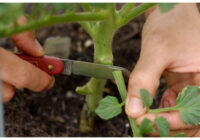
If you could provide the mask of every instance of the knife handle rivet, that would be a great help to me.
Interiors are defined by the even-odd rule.
[[[53,68],[53,65],[48,65],[48,69],[51,70],[53,70],[54,66]]]

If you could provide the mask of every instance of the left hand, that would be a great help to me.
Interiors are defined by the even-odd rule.
[[[15,87],[18,88],[25,88],[38,92],[40,91],[49,89],[53,87],[55,81],[54,77],[51,76],[24,60],[20,58],[11,52],[8,51],[0,47],[0,73],[1,73],[0,77],[2,81],[2,98],[4,103],[5,103],[11,100],[14,95],[14,91]],[[11,37],[17,47],[20,51],[24,52],[29,55],[37,57],[43,56],[44,54],[44,50],[36,39],[35,32],[33,31],[29,31],[14,35]],[[22,25],[26,23],[26,19],[25,17],[21,17],[18,21],[19,24]]]

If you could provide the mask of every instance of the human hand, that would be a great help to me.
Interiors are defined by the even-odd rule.
[[[163,73],[168,84],[169,89],[165,91],[160,107],[165,107],[174,106],[177,95],[186,85],[200,85],[200,56],[200,44],[199,40],[200,34],[200,22],[199,13],[196,4],[178,4],[170,11],[164,14],[161,14],[158,8],[155,8],[153,12],[149,16],[143,28],[142,37],[142,47],[139,60],[134,69],[130,77],[128,89],[128,96],[126,102],[126,113],[131,117],[136,118],[138,125],[145,116],[154,122],[155,117],[154,114],[148,113],[145,114],[146,110],[143,108],[142,103],[139,92],[141,88],[144,88],[150,92],[153,98],[159,85],[160,78]],[[185,125],[181,118],[179,113],[174,111],[175,112],[167,112],[158,114],[158,116],[162,116],[166,118],[170,124],[171,134],[174,132],[183,131],[189,136],[198,136],[198,126]],[[154,136],[158,135],[156,131],[153,135]]]
[[[20,88],[27,88],[33,91],[40,91],[45,90],[51,88],[54,84],[54,78],[50,76],[46,73],[37,68],[31,64],[23,60],[14,54],[0,47],[0,77],[2,80],[2,94],[3,102],[5,103],[9,101],[14,95],[14,89],[15,87]],[[18,49],[32,56],[38,57],[39,56],[43,56],[44,52],[42,48],[36,39],[34,31],[30,31],[22,33],[12,36],[12,39],[15,43]],[[25,24],[26,22],[26,17],[22,17],[18,20],[19,24]]]

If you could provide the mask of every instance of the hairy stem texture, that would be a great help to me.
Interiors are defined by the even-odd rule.
[[[18,26],[17,28],[11,28],[10,26],[2,28],[0,28],[0,36],[3,37],[7,37],[12,35],[15,34],[29,30],[31,30],[47,26],[55,24],[65,23],[70,22],[75,22],[88,21],[92,21],[103,20],[108,17],[108,12],[106,11],[99,11],[101,12],[92,13],[88,12],[78,13],[72,13],[60,15],[54,16],[48,16],[44,18],[36,20],[37,21],[31,21],[28,23],[22,26]]]

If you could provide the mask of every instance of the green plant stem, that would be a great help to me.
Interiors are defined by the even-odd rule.
[[[125,101],[124,101],[120,103],[120,105],[122,108],[125,104]]]
[[[108,11],[110,15],[109,16],[106,20],[100,22],[95,24],[93,30],[93,34],[91,35],[94,41],[94,62],[97,63],[109,65],[112,65],[113,58],[112,49],[112,42],[114,34],[116,30],[115,29],[115,5],[113,4],[109,6],[109,10]]]
[[[115,79],[115,81],[117,85],[120,95],[120,96],[122,100],[123,103],[126,99],[127,93],[126,87],[124,83],[125,83],[124,80],[123,75],[122,77],[122,72],[120,71],[113,71],[113,75]]]
[[[80,124],[79,129],[81,133],[87,133],[93,130],[94,117],[96,116],[95,111],[96,108],[98,104],[99,100],[101,100],[103,95],[103,90],[106,83],[106,80],[99,79],[93,78],[91,78],[89,82],[84,86],[82,87],[78,87],[76,91],[79,93],[86,94],[86,101],[82,109],[80,119]]]
[[[81,3],[81,5],[84,10],[84,11],[89,12],[91,11],[90,5],[87,3]]]
[[[55,16],[51,16],[41,19],[40,19],[36,21],[31,21],[23,26],[19,26],[18,28],[11,28],[10,26],[6,27],[4,27],[0,28],[0,36],[3,37],[7,37],[12,35],[15,34],[29,30],[33,30],[34,29],[43,27],[55,24],[65,23],[70,22],[90,21],[103,20],[108,17],[108,12],[103,10],[95,13],[86,12],[80,13],[71,13],[60,15]]]
[[[115,32],[113,23],[112,16],[108,16],[110,17],[102,21],[95,23],[93,23],[93,28],[88,30],[92,30],[92,33],[90,34],[94,41],[94,62],[97,63],[101,64],[112,65],[113,58],[111,44],[112,46],[112,41],[114,33]],[[80,124],[80,132],[82,133],[86,133],[92,130],[93,128],[93,121],[96,114],[95,115],[95,110],[98,104],[98,102],[102,99],[104,86],[105,85],[107,80],[98,79],[92,78],[85,86],[77,88],[77,92],[86,95],[86,101],[83,108],[81,113]]]
[[[87,96],[86,94],[86,102],[88,103],[89,109],[93,112],[95,112],[95,110],[100,99],[102,99],[102,95],[103,91],[106,81],[106,80],[101,79],[91,78],[91,80],[93,83],[92,82],[90,87],[93,87],[93,91],[92,89],[91,94],[87,94],[91,96]]]
[[[77,88],[77,92],[80,93],[85,94],[86,96],[86,101],[83,108],[81,113],[80,124],[80,132],[82,133],[86,133],[92,130],[93,130],[93,121],[96,114],[95,115],[95,110],[98,104],[98,103],[102,98],[103,94],[103,90],[107,80],[98,79],[92,78],[85,86]],[[99,52],[103,52],[105,51],[105,53],[96,55],[95,57],[95,61],[96,63],[107,64],[112,64],[112,53],[109,49],[109,52],[106,52],[106,50],[111,48],[110,46],[110,42],[112,41],[104,42],[94,40],[98,42],[94,42],[95,47],[95,51],[97,48]],[[103,47],[102,47],[105,43],[107,45]],[[99,38],[99,40],[101,39],[103,38]],[[103,49],[105,50],[101,50],[102,49]],[[109,53],[110,51],[110,55]],[[104,59],[105,57],[105,61]],[[78,90],[79,88],[79,92]]]
[[[118,89],[119,90],[122,101],[121,105],[122,104],[125,103],[126,95],[127,97],[127,92],[123,76],[122,71],[113,71],[113,75],[117,85]],[[140,130],[137,125],[135,119],[131,118],[129,118],[129,120],[131,127],[133,133],[135,137],[140,137],[142,136],[140,132]]]
[[[86,21],[84,22],[79,22],[79,23],[86,31],[90,36],[92,34],[92,30],[90,22]]]
[[[124,15],[128,14],[129,11],[134,7],[135,3],[127,3],[120,9],[119,14],[119,15],[123,17]]]
[[[167,107],[169,108],[164,108],[154,109],[150,109],[149,108],[148,113],[153,113],[157,114],[161,112],[174,111],[178,110],[177,109],[176,107]]]
[[[155,3],[143,3],[145,4],[141,4],[135,8],[133,8],[133,9],[128,12],[130,13],[128,13],[123,17],[120,19],[119,20],[117,24],[118,24],[118,27],[122,26],[126,24],[134,18],[148,9],[157,4]]]
[[[140,130],[137,125],[135,119],[131,118],[129,118],[129,120],[131,127],[133,133],[135,137],[142,137],[141,132],[140,134]]]
[[[108,11],[109,15],[104,20],[96,22],[89,22],[90,27],[86,22],[82,24],[86,31],[89,31],[89,33],[93,39],[94,43],[94,62],[97,63],[109,65],[112,65],[113,58],[112,49],[112,43],[113,37],[115,32],[119,26],[117,26],[118,16],[115,10],[115,4],[110,4],[107,11]],[[86,102],[83,108],[81,115],[80,122],[84,122],[85,123],[80,123],[80,128],[84,128],[81,131],[85,133],[89,131],[87,130],[92,130],[92,125],[91,125],[93,121],[95,116],[94,111],[96,108],[99,100],[102,98],[104,85],[105,85],[106,81],[104,81],[105,83],[98,81],[101,79],[96,79],[96,82],[92,83],[91,79],[87,85],[80,88],[78,88],[80,92],[81,93],[86,95]],[[119,77],[117,79],[116,77],[117,84],[121,85],[122,86],[118,86],[122,100],[124,102],[126,98],[126,92],[127,94],[126,88],[124,84],[122,73],[119,73]],[[127,20],[131,18],[131,19],[142,12],[149,7],[151,7],[149,5],[139,7],[138,10],[134,11],[130,10],[131,15],[125,16],[122,21],[125,20],[127,23]],[[141,136],[139,128],[138,128],[134,119],[130,119],[131,127],[134,134],[134,136],[139,137]],[[97,92],[92,92],[88,89],[92,89],[93,87],[94,91],[98,91],[98,95]],[[100,89],[94,86],[98,85],[102,85]],[[128,7],[127,5],[127,9],[128,11]]]
[[[97,29],[95,30],[100,34],[95,35],[94,40],[94,47],[95,45],[94,52],[94,62],[101,64],[112,65],[113,58],[111,44],[113,42],[109,41],[112,40],[113,36],[113,34],[109,33],[109,30],[106,30],[106,27],[105,28],[105,30],[100,30],[102,29],[100,28],[104,29],[102,28],[104,27],[101,27]],[[107,33],[109,34],[106,34]]]

